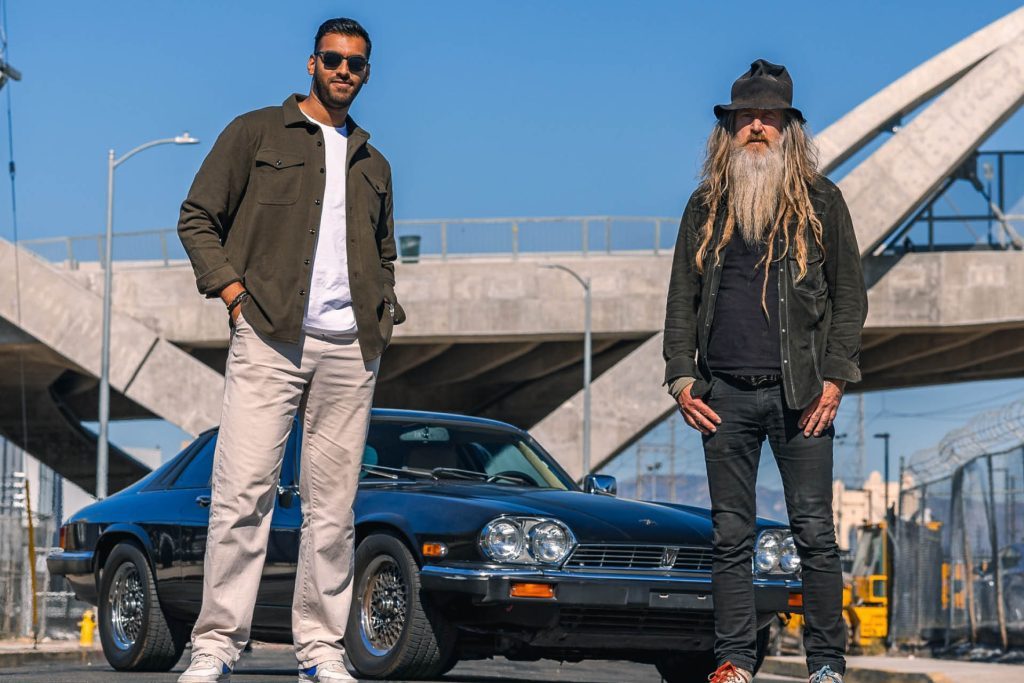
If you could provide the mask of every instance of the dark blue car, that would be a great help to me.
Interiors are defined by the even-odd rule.
[[[356,504],[356,587],[345,642],[349,665],[364,678],[432,679],[462,660],[502,655],[513,660],[619,658],[656,664],[667,681],[699,680],[713,669],[710,511],[688,506],[617,499],[612,477],[589,476],[582,490],[526,432],[502,423],[462,416],[390,410],[374,410]],[[61,528],[61,548],[48,557],[50,572],[66,576],[79,598],[98,605],[102,643],[107,660],[118,670],[168,670],[179,660],[200,609],[212,463],[217,431],[210,429],[170,461],[130,487],[77,513]],[[301,521],[296,451],[301,440],[296,427],[288,443],[268,551],[252,627],[253,639],[291,643],[290,612]],[[772,619],[799,602],[800,581],[787,528],[760,519],[754,578],[759,630],[759,656],[763,656]]]

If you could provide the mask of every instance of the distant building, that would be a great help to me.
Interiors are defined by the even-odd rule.
[[[866,523],[876,523],[882,521],[885,515],[885,484],[879,471],[871,471],[860,489],[848,488],[840,479],[833,482],[833,509],[839,549],[845,552],[854,548],[857,527]],[[890,505],[897,505],[900,487],[897,481],[888,482],[888,495]]]

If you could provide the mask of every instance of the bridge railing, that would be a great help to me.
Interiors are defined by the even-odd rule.
[[[553,253],[579,255],[646,254],[657,255],[673,249],[677,232],[678,218],[621,216],[570,216],[566,217],[532,217],[398,220],[395,230],[400,256],[404,261],[427,260],[443,260],[480,257],[514,259],[524,255]],[[119,231],[114,234],[114,260],[149,267],[164,267],[187,259],[174,227],[139,231]],[[21,240],[19,244],[50,261],[74,269],[83,263],[103,263],[104,234],[87,235]]]

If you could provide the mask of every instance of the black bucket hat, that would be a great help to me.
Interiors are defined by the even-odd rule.
[[[773,64],[761,58],[752,63],[750,69],[734,82],[731,92],[732,103],[714,106],[714,114],[720,119],[728,112],[743,109],[781,109],[787,111],[801,121],[805,122],[802,112],[792,106],[793,82],[785,66]]]

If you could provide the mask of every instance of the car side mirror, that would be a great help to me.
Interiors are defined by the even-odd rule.
[[[277,489],[280,505],[284,508],[291,508],[299,497],[298,488],[294,485],[286,487],[279,485]]]
[[[588,474],[584,479],[583,486],[585,492],[594,494],[605,495],[614,497],[617,493],[617,482],[615,476]]]

